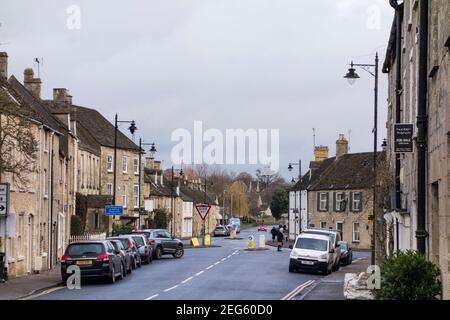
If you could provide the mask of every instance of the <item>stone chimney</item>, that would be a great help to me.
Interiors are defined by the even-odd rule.
[[[337,141],[336,142],[336,157],[338,158],[348,153],[348,142],[345,138],[344,134],[339,134],[339,137]]]
[[[329,148],[326,146],[317,146],[314,151],[315,159],[315,161],[320,162],[328,158],[329,152]]]
[[[6,80],[8,76],[8,56],[6,52],[0,52],[0,80]]]
[[[24,85],[25,87],[34,97],[39,98],[41,97],[41,80],[38,78],[34,78],[34,73],[33,69],[29,68],[28,68],[24,70]]]
[[[67,103],[71,105],[72,103],[72,97],[69,93],[69,90],[65,88],[54,88],[53,91],[53,100],[56,102],[62,102]]]

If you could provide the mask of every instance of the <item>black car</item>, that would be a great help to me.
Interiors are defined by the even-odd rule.
[[[115,282],[117,278],[122,279],[125,275],[125,271],[120,254],[120,251],[116,250],[113,245],[109,240],[101,240],[97,241],[84,241],[71,243],[66,249],[65,253],[61,259],[61,275],[63,283],[67,283],[67,279],[71,274],[67,273],[68,266],[75,265],[80,268],[82,278],[107,278],[111,283]]]
[[[140,233],[145,234],[148,239],[148,243],[152,245],[154,249],[153,252],[153,257],[156,259],[160,259],[164,255],[171,255],[176,258],[181,258],[184,254],[184,247],[182,241],[172,236],[167,230],[161,229],[144,229],[135,233]]]
[[[352,255],[352,249],[346,241],[340,241],[339,243],[341,248],[341,252],[340,263],[344,265],[348,265],[352,263],[353,256]]]
[[[128,247],[127,241],[126,243],[128,248],[126,249],[121,240],[115,239],[107,239],[112,243],[116,250],[120,251],[120,254],[119,254],[122,258],[124,267],[126,271],[125,275],[132,272],[132,260],[134,259],[132,250]]]

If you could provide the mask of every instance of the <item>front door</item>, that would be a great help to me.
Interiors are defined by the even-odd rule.
[[[342,242],[344,240],[343,235],[343,223],[342,221],[338,221],[337,223],[336,221],[336,230],[339,231],[341,239]]]

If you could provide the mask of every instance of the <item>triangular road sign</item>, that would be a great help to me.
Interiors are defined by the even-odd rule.
[[[203,221],[205,220],[210,210],[211,206],[212,205],[206,204],[196,204],[195,207],[198,213]]]

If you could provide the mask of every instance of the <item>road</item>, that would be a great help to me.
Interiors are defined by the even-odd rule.
[[[193,249],[186,249],[183,259],[175,259],[169,256],[138,269],[124,279],[113,284],[109,284],[98,281],[82,284],[81,290],[70,290],[64,287],[57,288],[47,294],[36,296],[35,299],[48,300],[108,300],[112,299],[151,300],[279,300],[300,285],[310,280],[320,280],[323,276],[316,274],[288,273],[289,248],[279,252],[273,247],[266,251],[252,252],[245,251],[248,236],[258,234],[255,228],[244,230],[238,235],[243,240],[228,240],[221,238],[213,238],[213,244],[221,247]],[[270,236],[268,231],[265,236]]]

